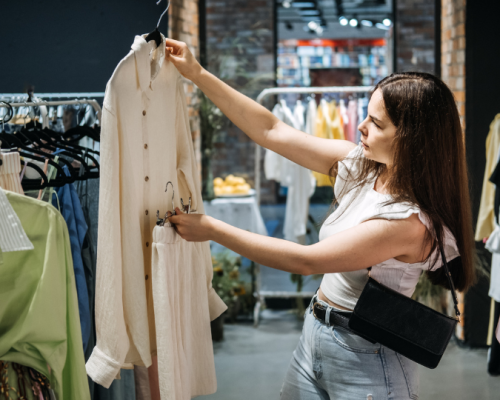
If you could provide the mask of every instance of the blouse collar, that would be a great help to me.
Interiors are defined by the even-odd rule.
[[[151,83],[157,77],[165,58],[165,36],[161,33],[161,43],[157,48],[154,40],[147,42],[146,41],[147,34],[135,36],[135,40],[131,47],[135,54],[139,83],[142,91],[152,90]]]

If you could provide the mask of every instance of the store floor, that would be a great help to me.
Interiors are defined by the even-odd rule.
[[[201,398],[208,400],[266,400],[279,399],[279,393],[288,364],[300,336],[302,327],[301,322],[289,311],[264,310],[261,314],[262,319],[259,328],[253,328],[252,323],[224,324],[224,340],[214,344],[215,360],[218,384],[218,393]],[[420,400],[491,400],[500,398],[500,377],[490,377],[486,371],[487,350],[483,349],[472,350],[459,348],[451,342],[438,368],[434,370],[420,368],[421,377]]]

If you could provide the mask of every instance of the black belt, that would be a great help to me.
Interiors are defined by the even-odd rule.
[[[343,328],[373,343],[377,343],[370,339],[358,333],[353,331],[348,325],[350,317],[353,312],[344,312],[335,310],[331,307],[327,307],[320,302],[316,294],[312,300],[311,307],[314,317],[323,323],[329,326],[338,326]]]

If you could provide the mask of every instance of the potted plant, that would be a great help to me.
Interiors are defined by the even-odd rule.
[[[234,322],[240,310],[241,304],[240,297],[248,294],[247,285],[240,277],[241,257],[233,252],[233,254],[227,249],[212,255],[213,275],[212,286],[222,300],[224,301],[228,308],[223,314],[211,323],[212,331],[212,340],[219,341],[223,339],[223,324],[226,318]]]

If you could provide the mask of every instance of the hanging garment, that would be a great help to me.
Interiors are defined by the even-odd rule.
[[[358,119],[357,124],[358,126],[366,119],[368,111],[367,112],[368,107],[369,99],[365,97],[364,98],[358,99],[357,102],[358,109],[357,110]],[[359,144],[361,137],[361,131],[357,130],[356,131],[356,139],[354,143]]]
[[[497,341],[500,342],[500,319],[497,324],[497,326],[495,334]]]
[[[500,232],[499,219],[500,197],[500,190],[497,189],[500,185],[500,148],[499,146],[496,159],[496,166],[488,181],[493,185],[493,191],[492,195],[494,199],[493,203],[494,205],[494,229],[489,236],[487,241],[484,247],[492,253],[490,280],[489,296],[493,298],[495,301],[500,302]],[[496,321],[490,318],[490,327],[489,331],[493,330],[493,325]]]
[[[33,245],[33,250],[3,253],[4,262],[0,269],[0,359],[9,362],[16,362],[35,369],[48,378],[58,399],[86,400],[90,398],[84,363],[83,350],[78,313],[78,305],[68,230],[62,215],[50,204],[11,192],[2,192],[5,194]]]
[[[148,368],[140,366],[134,366],[135,395],[137,400],[152,400],[148,372]]]
[[[486,141],[486,163],[481,196],[480,205],[477,222],[475,236],[475,241],[481,241],[485,238],[490,236],[494,229],[494,203],[495,199],[494,186],[489,179],[496,165],[497,157],[500,146],[500,114],[498,114],[490,125],[490,129]]]
[[[318,108],[317,114],[315,136],[328,139],[335,139],[344,140],[345,138],[342,125],[340,119],[340,114],[338,109],[333,102],[329,103],[324,99],[322,99]],[[335,179],[325,174],[314,171],[313,174],[317,182],[317,186],[331,186]]]
[[[90,332],[88,344],[85,353],[85,362],[89,359],[96,342],[95,331],[95,317],[94,319],[96,260],[97,236],[98,208],[99,192],[99,179],[92,179],[88,180],[75,182],[77,192],[79,197],[86,223],[88,227],[82,246],[82,258],[88,294],[90,317]],[[134,376],[135,370],[120,370],[121,379],[113,381],[110,387],[106,388],[97,384],[89,378],[88,381],[91,399],[94,400],[137,400],[142,400],[142,398],[136,396],[136,381]],[[143,400],[150,400],[147,397]]]
[[[50,387],[50,383],[47,378],[32,368],[26,367],[18,363],[6,362],[0,361],[0,398],[10,400],[51,400],[52,392]]]
[[[2,262],[2,253],[18,251],[33,250],[33,245],[26,234],[18,216],[9,202],[4,191],[0,188],[0,265]]]
[[[350,100],[348,104],[347,113],[349,118],[346,136],[347,140],[349,140],[357,144],[358,144],[357,140],[358,124],[358,113],[357,115],[358,108],[356,100]]]
[[[286,179],[288,188],[283,233],[285,239],[291,241],[298,243],[305,244],[306,227],[309,209],[309,198],[313,195],[316,185],[316,181],[310,170],[290,161]],[[298,101],[292,117],[295,128],[310,134],[314,134],[311,131],[307,132],[304,117],[305,110],[301,102]],[[312,99],[310,106],[315,109],[315,103]]]
[[[95,314],[97,343],[86,365],[87,373],[94,381],[107,388],[119,374],[121,368],[132,369],[134,365],[151,366],[151,355],[157,352],[157,340],[155,318],[158,326],[163,326],[167,317],[163,310],[155,310],[152,286],[151,253],[157,209],[163,215],[172,209],[171,192],[165,193],[166,182],[172,182],[175,192],[174,204],[181,209],[181,197],[186,205],[192,197],[192,209],[204,214],[200,184],[190,129],[182,78],[174,65],[165,60],[165,37],[157,48],[154,41],[146,42],[144,36],[136,36],[130,52],[118,65],[107,85],[103,106],[101,133],[101,162]],[[206,249],[198,267],[198,274],[192,278],[205,283],[205,290],[201,293],[189,293],[194,308],[207,304],[210,321],[228,309],[211,286],[213,271],[208,240],[199,245]],[[210,369],[214,368],[211,344],[206,358],[197,360],[206,366],[208,375]],[[162,370],[165,360],[159,360],[160,381],[171,371]],[[210,323],[203,328],[210,333]]]
[[[67,184],[55,190],[56,194],[53,198],[52,203],[62,214],[67,224],[70,238],[71,248],[77,293],[83,346],[84,352],[87,348],[91,330],[89,303],[88,290],[85,275],[82,257],[82,251],[83,243],[88,228],[86,223],[81,204],[73,184]],[[67,176],[71,176],[66,165],[62,167]]]
[[[354,139],[349,136],[349,129],[348,131],[349,124],[349,118],[346,105],[345,106],[345,102],[342,98],[339,102],[339,109],[340,115],[342,122],[342,126],[345,138],[347,140],[353,141]]]
[[[271,150],[265,148],[264,163],[264,172],[267,180],[274,180],[278,182],[282,182],[282,175],[283,165],[286,159],[282,156]],[[278,103],[273,109],[272,112],[279,120],[283,121],[285,118],[283,109],[282,104]]]
[[[490,333],[488,333],[488,339],[492,339],[490,347],[488,350],[487,361],[487,370],[490,375],[496,376],[500,375],[500,344],[493,332],[492,338],[490,337]],[[492,303],[492,318],[490,318],[494,321],[493,330],[497,325],[500,318],[500,302],[494,301]]]
[[[20,156],[18,152],[13,152],[5,153],[0,151],[0,159],[2,162],[0,166],[0,187],[6,190],[21,194],[24,194],[21,184],[20,177],[21,169]]]
[[[205,328],[210,325],[210,316],[207,302],[193,301],[193,294],[202,297],[207,296],[207,286],[205,280],[195,279],[199,272],[199,267],[210,254],[203,242],[189,242],[181,238],[171,226],[155,226],[153,233],[152,280],[155,311],[163,314],[163,318],[156,318],[159,384],[161,399],[189,400],[193,397],[216,392],[216,381],[211,336],[211,331]]]

